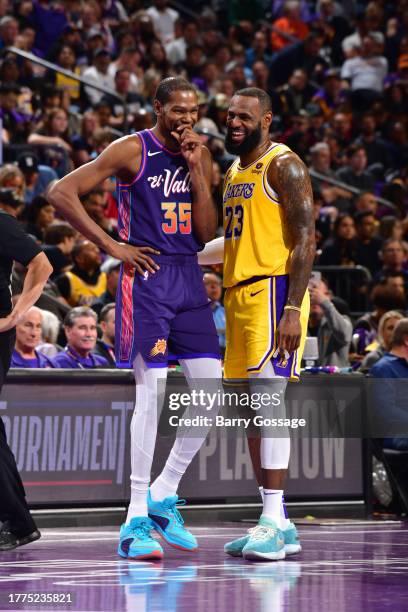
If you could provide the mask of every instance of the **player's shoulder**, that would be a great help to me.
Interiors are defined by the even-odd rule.
[[[121,156],[125,156],[130,153],[140,153],[142,149],[142,143],[140,134],[137,132],[132,134],[121,137],[111,143],[109,146],[110,151],[114,151],[120,153]]]
[[[291,149],[283,143],[272,143],[271,154],[271,159],[268,165],[268,178],[277,178],[277,175],[282,171],[288,171],[295,170],[303,172],[307,170],[305,165],[301,158]]]

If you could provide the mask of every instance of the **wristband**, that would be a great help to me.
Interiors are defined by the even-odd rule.
[[[284,310],[292,310],[301,313],[301,309],[302,308],[291,305],[285,305],[284,308]]]

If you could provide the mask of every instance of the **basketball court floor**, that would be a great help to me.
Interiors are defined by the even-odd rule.
[[[111,527],[71,528],[48,528],[42,530],[42,538],[37,542],[0,555],[0,610],[54,610],[128,612],[217,612],[275,612],[294,611],[307,612],[408,611],[408,525],[403,523],[348,522],[344,521],[336,524],[298,525],[303,547],[302,553],[278,562],[250,562],[226,556],[223,552],[224,543],[241,535],[251,524],[228,522],[194,525],[191,529],[198,539],[200,548],[197,553],[187,553],[166,547],[164,560],[157,562],[133,562],[120,559],[116,554],[117,530]],[[46,603],[37,594],[52,594],[54,602]]]

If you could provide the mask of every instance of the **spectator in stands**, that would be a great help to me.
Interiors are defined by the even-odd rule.
[[[319,265],[331,265],[354,266],[356,262],[356,232],[354,220],[349,214],[342,213],[337,218],[334,224],[333,233],[333,237],[325,244],[321,255],[319,259]]]
[[[370,351],[364,358],[359,369],[364,372],[368,372],[386,353],[390,351],[391,347],[392,334],[399,320],[403,319],[403,315],[400,311],[391,310],[384,314],[379,321],[377,341],[366,347],[366,351]]]
[[[340,210],[348,209],[351,193],[342,188],[335,186],[331,182],[327,182],[322,178],[314,178],[313,171],[332,179],[336,178],[335,174],[331,169],[331,164],[330,149],[327,143],[323,142],[318,142],[310,149],[311,157],[312,185],[314,190],[319,189],[326,205],[334,205]]]
[[[130,46],[128,46],[121,48],[120,53],[116,60],[110,63],[108,70],[108,73],[111,78],[111,88],[114,89],[114,79],[117,71],[122,69],[130,72],[130,92],[137,92],[140,85],[143,74],[143,70],[140,65],[142,55],[139,49],[134,46],[134,38],[132,34]]]
[[[376,177],[382,178],[384,171],[391,165],[391,158],[389,148],[387,144],[376,132],[376,119],[374,113],[368,112],[363,115],[361,122],[361,135],[356,139],[356,143],[364,147],[367,155],[368,169]]]
[[[69,104],[79,105],[80,101],[80,83],[77,81],[58,72],[50,71],[47,77],[47,81],[55,84],[57,88],[64,92]],[[64,69],[72,72],[75,74],[80,75],[80,68],[77,63],[76,49],[72,46],[64,43],[60,48],[55,62]]]
[[[361,144],[352,144],[347,151],[347,165],[339,169],[336,173],[337,177],[342,181],[362,191],[368,192],[373,191],[375,183],[373,176],[366,170],[367,166],[367,155],[364,146]]]
[[[381,238],[385,241],[391,239],[398,241],[402,241],[404,230],[401,220],[396,217],[392,215],[387,215],[381,218],[379,229],[379,234]]]
[[[0,50],[9,46],[13,46],[19,33],[19,25],[17,21],[14,17],[9,15],[6,15],[0,19]]]
[[[302,68],[306,70],[309,78],[315,78],[317,73],[321,73],[328,68],[328,64],[326,60],[319,55],[321,49],[324,43],[325,35],[322,31],[311,31],[305,40],[286,47],[280,52],[275,54],[271,62],[270,71],[270,90],[287,82],[294,70],[298,68]]]
[[[188,19],[185,23],[181,23],[180,34],[177,38],[166,44],[165,48],[167,57],[169,61],[174,67],[186,61],[186,51],[188,47],[199,40],[199,30],[197,21],[194,19]]]
[[[55,279],[66,271],[70,267],[72,259],[72,252],[75,244],[76,232],[68,222],[59,221],[53,223],[46,228],[44,232],[44,244],[43,249],[53,267],[53,273],[50,279]]]
[[[58,180],[58,176],[52,168],[44,164],[40,164],[36,155],[29,152],[21,154],[17,159],[17,163],[25,178],[25,203],[30,204],[35,197],[44,194],[51,181]]]
[[[100,126],[98,116],[93,110],[86,111],[82,118],[80,133],[74,134],[72,138],[73,156],[73,160],[76,167],[77,167],[91,160],[90,154],[95,150],[94,136],[95,132]]]
[[[302,69],[296,69],[291,76],[287,85],[285,85],[279,90],[280,114],[286,115],[290,116],[294,114],[298,114],[300,110],[305,108],[315,92],[315,88],[308,83],[308,79],[306,71]]]
[[[107,305],[115,301],[117,288],[119,280],[121,261],[108,256],[101,266],[101,272],[106,273],[106,291],[92,304],[92,308],[99,316],[103,308]]]
[[[376,197],[372,193],[368,192],[363,192],[356,198],[354,206],[351,207],[351,212],[361,213],[364,212],[371,212],[376,217],[378,207],[378,203]],[[383,237],[380,235],[381,239]]]
[[[103,357],[94,353],[97,337],[97,317],[94,311],[88,307],[83,306],[73,308],[69,311],[64,320],[64,329],[67,340],[67,346],[51,360],[52,367],[57,368],[72,368],[76,369],[101,368],[109,367],[108,361]]]
[[[345,149],[351,144],[353,137],[352,115],[348,113],[342,112],[336,112],[333,116],[331,124],[334,134],[341,149]]]
[[[397,272],[404,276],[407,284],[408,280],[408,272],[406,268],[408,257],[408,255],[405,251],[403,242],[392,238],[390,238],[384,242],[381,250],[382,266],[381,270],[377,273],[373,280],[373,284],[376,284],[379,280],[381,276],[385,276],[390,272]]]
[[[376,416],[383,425],[386,431],[388,425],[393,431],[393,436],[384,438],[383,447],[398,450],[408,450],[408,437],[396,437],[395,433],[397,430],[407,432],[408,385],[395,383],[393,379],[408,379],[408,318],[403,318],[396,325],[392,335],[390,351],[383,356],[372,368],[370,373],[373,378],[381,379],[381,384],[374,386],[374,399],[377,399],[374,409],[381,411]]]
[[[317,104],[322,111],[326,120],[331,118],[343,100],[344,96],[342,92],[341,79],[338,70],[334,69],[330,69],[325,71],[322,88],[316,92],[312,99],[313,103]]]
[[[118,69],[114,78],[114,91],[126,102],[127,118],[128,124],[132,122],[134,116],[144,105],[144,99],[137,93],[130,91],[131,81],[131,75],[129,71],[125,69]],[[123,126],[125,118],[124,110],[124,103],[112,94],[105,94],[102,99],[102,101],[106,102],[111,106],[112,112],[116,120],[112,125]]]
[[[375,308],[361,317],[356,323],[354,331],[355,337],[355,353],[361,356],[365,355],[366,349],[377,337],[379,321],[385,313],[391,310],[402,310],[405,306],[405,296],[400,292],[396,292],[394,287],[390,287],[385,285],[377,285],[371,292],[370,300]]]
[[[272,54],[268,50],[268,41],[265,32],[261,31],[254,32],[254,34],[252,42],[250,47],[246,51],[246,55],[245,64],[247,68],[253,68],[254,63],[261,61],[269,68],[272,58]]]
[[[214,321],[218,334],[220,347],[223,353],[225,352],[226,344],[226,321],[224,308],[221,302],[222,288],[222,282],[220,277],[214,273],[205,273],[203,278],[208,297],[211,303],[211,307],[213,314]]]
[[[83,77],[92,82],[104,88],[109,89],[111,85],[111,77],[109,73],[109,68],[111,57],[108,50],[99,48],[94,52],[93,65],[85,69],[83,73]],[[94,106],[99,102],[100,102],[104,94],[100,91],[90,86],[85,86],[85,91],[91,105]]]
[[[271,37],[271,44],[273,51],[277,52],[292,44],[298,40],[303,41],[307,37],[309,30],[308,25],[301,20],[300,3],[296,0],[287,0],[284,5],[283,10],[283,15],[276,20],[272,24],[277,31],[272,28]],[[288,37],[281,35],[279,31],[288,35]]]
[[[353,109],[360,112],[366,110],[371,107],[374,102],[380,99],[384,88],[384,80],[387,74],[388,66],[387,59],[379,53],[379,47],[377,39],[372,32],[363,38],[361,49],[357,56],[346,60],[343,65],[341,71],[341,77],[345,82],[350,84],[351,92],[351,101]]]
[[[162,43],[164,45],[168,44],[174,40],[175,36],[175,24],[179,17],[178,12],[171,8],[169,8],[167,0],[154,0],[154,6],[149,7],[146,12],[152,21],[155,33]]]
[[[55,211],[54,207],[50,204],[44,196],[36,196],[32,201],[29,207],[25,211],[24,216],[27,222],[26,227],[26,231],[37,238],[39,242],[43,243],[45,231],[54,221]]]
[[[376,224],[374,215],[370,212],[359,212],[354,216],[357,236],[355,256],[355,261],[357,265],[363,266],[369,270],[372,275],[378,272],[381,268],[381,261],[379,257],[379,252],[382,245],[382,240],[376,236]]]
[[[20,169],[16,165],[12,164],[6,164],[0,167],[0,188],[11,189],[15,192],[16,196],[24,202],[25,194],[25,183],[24,176]]]
[[[72,270],[66,272],[56,279],[56,283],[62,295],[71,306],[78,306],[91,303],[102,295],[106,290],[106,274],[100,271],[101,257],[100,252],[97,246],[86,239],[76,244],[72,252],[73,266]]]
[[[109,303],[102,308],[99,317],[99,324],[102,331],[102,337],[96,341],[96,345],[94,351],[94,353],[103,357],[107,360],[109,367],[115,368],[116,366],[115,349],[114,351],[115,343],[115,303]]]
[[[314,336],[318,338],[318,345],[319,355],[318,366],[331,365],[341,367],[347,367],[350,365],[349,358],[349,349],[352,337],[352,324],[348,314],[348,308],[346,303],[342,299],[332,297],[325,281],[312,282],[309,287],[311,305],[308,330],[308,335]]]
[[[54,108],[48,112],[44,118],[42,127],[38,128],[28,136],[28,143],[38,145],[49,145],[53,147],[61,147],[62,150],[60,156],[57,151],[52,151],[55,158],[55,170],[59,177],[61,177],[70,170],[71,166],[68,156],[72,153],[72,148],[68,132],[68,113],[62,108]]]
[[[38,346],[42,343],[42,311],[33,305],[28,311],[19,321],[16,326],[16,338],[15,347],[12,355],[11,368],[43,368],[52,367],[49,358],[44,354],[38,350]]]
[[[52,312],[45,310],[41,310],[42,318],[42,343],[39,344],[37,348],[40,352],[50,358],[55,357],[57,353],[61,351],[62,347],[58,345],[58,341],[61,325],[60,319]]]
[[[80,199],[88,215],[107,233],[115,240],[119,239],[116,229],[113,226],[112,219],[109,219],[105,214],[107,205],[106,196],[106,192],[102,189],[94,189],[89,192]]]

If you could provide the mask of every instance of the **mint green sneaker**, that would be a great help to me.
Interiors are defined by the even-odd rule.
[[[242,556],[248,560],[281,560],[285,558],[285,542],[283,532],[279,529],[274,521],[262,515],[259,520],[258,525],[252,529],[248,541],[242,551]]]
[[[290,522],[290,523],[287,529],[283,531],[284,538],[285,544],[285,555],[292,555],[301,552],[302,548],[301,546],[297,529],[294,523]]]
[[[285,555],[289,556],[300,552],[302,548],[300,544],[298,533],[295,524],[291,522],[286,530],[281,530],[284,536],[285,548]],[[242,551],[246,544],[248,543],[251,533],[256,527],[248,530],[247,535],[227,543],[224,546],[224,552],[234,557],[242,557]]]

